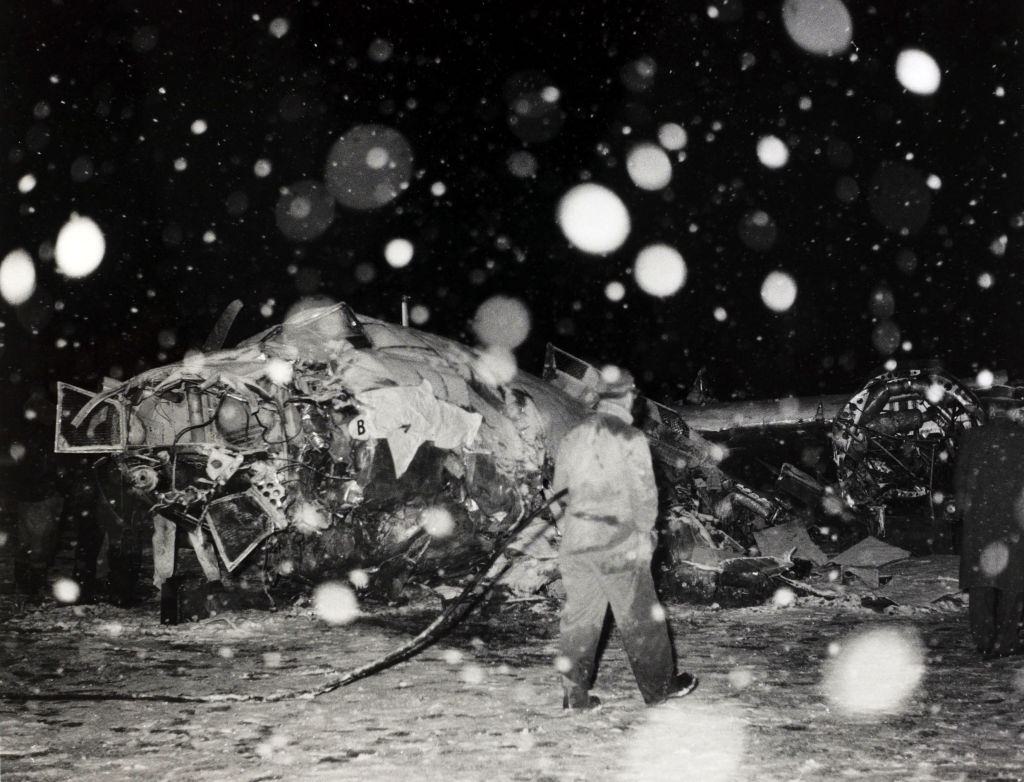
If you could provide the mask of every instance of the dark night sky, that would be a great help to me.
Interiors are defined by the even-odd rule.
[[[278,320],[303,295],[320,294],[347,301],[366,314],[397,320],[401,293],[431,309],[425,329],[471,342],[468,325],[478,305],[496,292],[520,297],[532,311],[533,330],[518,354],[522,367],[539,371],[546,340],[591,359],[631,365],[654,397],[679,398],[699,367],[707,364],[720,396],[852,391],[888,357],[873,345],[872,293],[884,286],[894,297],[900,361],[940,357],[953,372],[970,376],[982,366],[1024,376],[1020,263],[1024,220],[1024,5],[1013,1],[849,2],[855,45],[838,57],[813,56],[794,45],[782,24],[781,1],[480,2],[473,13],[430,2],[167,3],[10,0],[0,11],[4,76],[0,256],[24,247],[37,263],[38,287],[31,301],[16,308],[0,301],[0,389],[7,437],[32,391],[62,379],[95,388],[102,374],[134,374],[201,344],[221,309],[236,296],[247,305],[231,334],[236,341]],[[308,243],[287,239],[274,221],[280,190],[302,180],[322,180],[331,145],[355,124],[392,126],[407,139],[415,156],[410,187],[387,205],[366,212],[338,206],[332,226]],[[572,249],[554,219],[559,197],[585,178],[611,187],[631,211],[632,231],[622,248],[605,258]],[[655,193],[638,189],[626,174],[625,155],[668,121],[683,125],[690,138],[669,186]],[[522,73],[540,73],[534,86],[557,86],[565,122],[552,139],[525,142],[510,128],[510,94]],[[108,244],[100,269],[80,281],[57,275],[48,248],[73,210],[96,221]],[[644,294],[628,277],[638,250],[656,241],[679,249],[690,271],[684,290],[662,301]],[[943,71],[935,95],[911,95],[894,77],[894,59],[907,46],[929,51]],[[775,268],[790,273],[800,288],[794,307],[780,316],[761,304],[760,283]],[[738,226],[755,209],[769,213],[777,231],[770,248],[750,249]],[[786,167],[771,171],[757,160],[756,141],[769,133],[783,139],[791,153]],[[416,246],[410,266],[392,269],[382,250],[396,236]],[[537,160],[534,178],[513,177],[506,161],[523,149]],[[927,219],[904,236],[892,227],[925,214],[901,204],[930,198]],[[603,292],[610,279],[626,283],[626,299],[612,304]],[[639,59],[654,65],[653,79],[636,78]],[[268,30],[277,17],[289,23],[281,38]],[[259,159],[272,162],[268,177],[253,173]],[[17,185],[29,173],[35,188],[23,194]],[[931,173],[942,178],[939,190],[923,186]],[[199,118],[208,124],[201,136],[189,129]],[[995,283],[984,290],[977,281],[987,271]],[[990,249],[1005,234],[1005,254]]]

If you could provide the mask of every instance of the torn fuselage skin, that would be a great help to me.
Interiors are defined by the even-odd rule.
[[[204,536],[215,548],[222,568],[230,574],[243,566],[258,545],[273,534],[281,562],[268,562],[274,572],[321,578],[325,572],[374,567],[396,559],[408,566],[441,569],[447,560],[471,559],[472,550],[483,548],[541,491],[545,455],[587,410],[537,379],[521,374],[506,384],[495,384],[478,369],[476,353],[457,343],[351,314],[344,305],[321,309],[252,338],[235,349],[193,356],[178,364],[155,369],[96,396],[64,385],[58,420],[57,451],[110,453],[131,496],[149,512]],[[426,535],[421,516],[435,506],[451,517],[451,530]]]

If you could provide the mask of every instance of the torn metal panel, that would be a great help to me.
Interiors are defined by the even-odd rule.
[[[960,593],[958,573],[959,565],[959,557],[954,555],[934,555],[923,558],[912,558],[884,565],[880,570],[881,575],[889,579],[879,591],[879,595],[887,598],[898,604],[932,605],[945,599],[956,602]]]
[[[810,538],[804,525],[796,521],[753,532],[760,554],[774,557],[801,558],[809,561],[816,565],[823,565],[827,563],[828,557]]]
[[[279,516],[279,511],[255,489],[251,488],[245,492],[218,499],[210,503],[206,510],[204,517],[214,543],[228,572],[234,571],[258,545],[279,528],[275,521]]]
[[[895,562],[909,558],[911,552],[886,543],[870,535],[837,555],[830,557],[829,561],[848,567],[872,567],[877,568]]]
[[[416,387],[396,386],[365,391],[358,396],[358,404],[365,412],[350,423],[349,430],[356,437],[369,437],[387,440],[394,464],[396,476],[401,477],[422,443],[432,441],[436,447],[446,450],[470,447],[476,440],[483,418],[479,413],[471,413],[437,398],[429,381],[425,380]]]
[[[60,381],[58,388],[54,451],[58,453],[114,453],[123,451],[127,442],[127,430],[124,409],[116,400],[103,400],[99,403],[94,403],[95,394]]]

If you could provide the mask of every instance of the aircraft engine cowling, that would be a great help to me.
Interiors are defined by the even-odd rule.
[[[952,488],[952,471],[960,437],[964,431],[983,424],[986,419],[985,409],[975,394],[960,381],[936,365],[923,368],[905,368],[883,373],[873,378],[845,404],[834,420],[832,429],[833,455],[840,484],[854,505],[864,507],[884,504],[902,498],[947,496]]]

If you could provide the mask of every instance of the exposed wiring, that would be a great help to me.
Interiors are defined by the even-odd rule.
[[[325,478],[336,480],[348,480],[352,479],[352,475],[335,475],[328,473],[313,466],[297,460],[285,459],[277,459],[278,462],[283,462],[287,465],[275,471],[279,474],[293,467],[300,467],[311,471]]]
[[[190,431],[208,426],[216,420],[216,410],[211,418],[204,422],[187,426],[177,432],[172,442],[171,447],[172,452],[170,490],[176,490],[176,467],[178,455],[176,448],[178,442],[182,436]]]
[[[285,405],[305,403],[305,400],[291,399],[287,400],[274,411],[277,416],[285,435],[284,439],[275,441],[271,440],[267,438],[267,433],[271,430],[272,426],[267,426],[260,418],[260,410],[256,410],[255,417],[262,430],[261,434],[261,438],[266,445],[286,445],[290,443],[301,434],[301,426],[290,436],[287,432],[288,425],[284,409]]]

